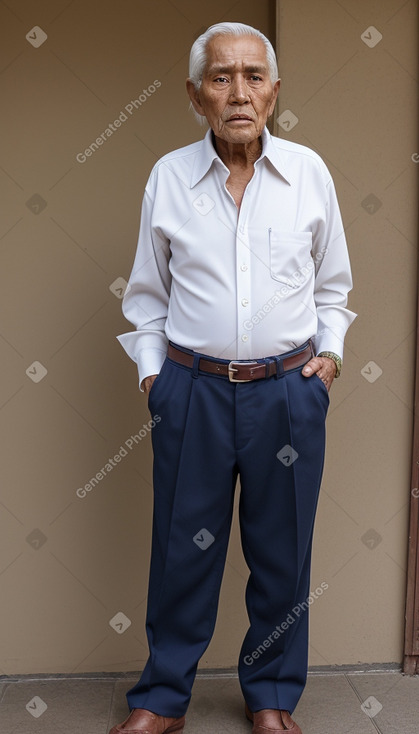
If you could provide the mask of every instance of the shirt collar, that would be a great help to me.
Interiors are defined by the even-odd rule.
[[[225,167],[218,155],[212,141],[212,130],[208,129],[201,146],[195,158],[192,170],[190,185],[192,189],[205,175],[211,167],[214,161],[218,161],[221,165]],[[285,179],[290,185],[291,179],[287,172],[286,167],[280,152],[273,143],[271,135],[266,127],[262,130],[262,153],[257,162],[266,157],[283,179]]]
[[[286,165],[281,154],[279,149],[274,144],[271,135],[266,127],[262,132],[262,154],[259,160],[266,157],[274,167],[281,177],[287,181],[287,183],[291,184],[291,178],[287,171]]]

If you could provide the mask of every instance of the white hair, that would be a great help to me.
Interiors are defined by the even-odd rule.
[[[190,53],[189,66],[189,77],[193,83],[196,89],[200,88],[204,71],[207,61],[207,45],[212,38],[219,35],[246,36],[254,36],[260,38],[265,45],[268,68],[271,82],[274,84],[278,78],[278,66],[275,52],[271,43],[263,33],[254,27],[245,24],[233,22],[225,22],[213,25],[197,38],[192,46]],[[202,124],[206,122],[206,118],[193,110],[197,119]]]

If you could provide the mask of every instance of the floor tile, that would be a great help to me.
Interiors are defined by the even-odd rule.
[[[383,734],[419,734],[419,677],[404,676],[400,673],[379,673],[376,674],[348,675],[348,680],[355,689],[364,704],[364,708],[370,712],[379,730]]]
[[[361,702],[343,674],[318,676],[317,675],[309,676],[306,687],[294,713],[293,717],[299,725],[304,734],[323,734],[327,733],[340,734],[373,734],[376,730],[371,720],[361,709]]]
[[[192,697],[188,712],[185,734],[214,734],[215,730],[218,734],[251,734],[251,724],[247,720],[244,713],[244,702],[238,678],[197,678],[194,685]]]
[[[0,706],[4,693],[6,689],[7,684],[3,682],[0,682]]]
[[[60,679],[58,680],[25,680],[7,684],[0,706],[0,731],[5,734],[74,734],[84,732],[91,734],[104,734],[107,726],[114,682],[83,679]]]
[[[117,680],[114,685],[113,695],[110,707],[108,723],[108,729],[118,723],[120,723],[126,719],[129,713],[129,711],[126,699],[126,692],[137,682],[138,677],[134,678],[125,678],[121,680]]]
[[[305,734],[417,734],[419,730],[419,677],[408,677],[395,672],[367,674],[343,673],[309,675],[306,688],[293,716]],[[125,694],[136,682],[138,677],[120,677],[88,678],[24,679],[0,682],[0,734],[107,734],[111,726],[124,720],[129,713]],[[237,677],[225,676],[205,676],[201,674],[196,679],[188,712],[185,734],[251,734],[251,724],[245,719],[243,698]]]

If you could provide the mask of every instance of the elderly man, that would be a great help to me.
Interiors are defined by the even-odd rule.
[[[270,136],[265,123],[273,112],[280,84],[273,47],[257,29],[237,23],[222,23],[209,28],[192,46],[187,90],[196,114],[207,120],[210,128],[202,141],[165,155],[154,167],[145,190],[138,248],[122,310],[137,329],[118,338],[127,352],[138,363],[140,387],[147,394],[151,414],[157,418],[152,436],[154,455],[154,519],[147,617],[150,655],[139,681],[127,694],[130,715],[124,723],[113,728],[110,734],[165,734],[182,731],[198,663],[213,634],[229,536],[236,480],[240,476],[240,522],[243,552],[250,571],[245,597],[250,624],[239,657],[239,678],[254,734],[301,733],[291,716],[304,687],[307,671],[311,539],[324,459],[325,423],[331,383],[340,373],[344,336],[355,315],[345,308],[351,284],[349,260],[333,182],[321,158],[305,147]]]

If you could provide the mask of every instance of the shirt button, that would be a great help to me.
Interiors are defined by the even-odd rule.
[[[247,342],[249,337],[247,336],[249,335],[244,334],[241,337],[241,339],[243,342]]]
[[[248,299],[243,298],[241,302],[242,306],[246,307],[247,305],[248,307],[249,303]]]
[[[246,264],[242,264],[240,267],[240,270],[243,272],[247,271],[248,267]]]

